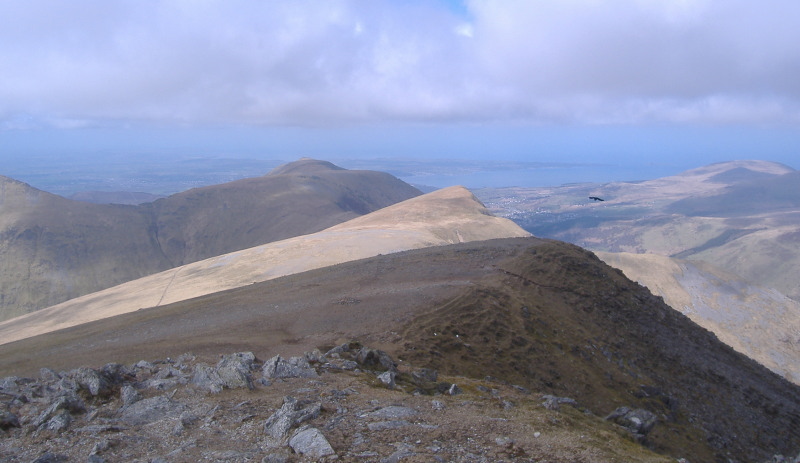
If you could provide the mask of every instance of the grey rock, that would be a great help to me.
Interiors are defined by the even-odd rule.
[[[140,393],[132,386],[126,384],[120,388],[120,398],[124,406],[130,405],[138,401],[142,398]]]
[[[62,409],[53,415],[41,428],[57,432],[61,432],[67,429],[71,422],[71,417],[70,413],[66,410]]]
[[[70,378],[78,385],[79,389],[86,390],[93,396],[106,396],[110,394],[111,390],[111,385],[107,378],[94,369],[83,367],[70,371],[66,376]]]
[[[657,421],[656,415],[644,409],[631,409],[627,407],[619,407],[604,419],[611,421],[627,429],[639,437],[645,437],[653,428]]]
[[[292,357],[288,359],[284,359],[279,355],[277,355],[265,362],[263,369],[263,376],[267,378],[294,378],[298,377],[303,378],[317,377],[318,375],[316,371],[308,362],[304,357]]]
[[[265,433],[269,436],[278,440],[282,440],[286,438],[290,429],[294,426],[298,425],[305,421],[318,417],[321,409],[321,402],[299,401],[293,397],[285,396],[283,406],[269,417],[264,424]]]
[[[324,354],[324,357],[331,357],[338,356],[346,352],[350,352],[351,348],[351,343],[346,343],[335,347],[331,349]]]
[[[162,369],[158,371],[158,373],[154,375],[154,378],[160,380],[171,378],[178,378],[184,375],[181,371],[171,366]]]
[[[192,378],[191,383],[200,388],[215,394],[221,392],[224,386],[224,382],[215,368],[202,364],[195,366],[194,374]]]
[[[431,403],[433,410],[439,411],[443,410],[447,407],[446,406],[442,401],[436,400],[432,400]]]
[[[297,453],[311,458],[318,459],[328,456],[335,455],[335,452],[326,438],[317,428],[311,427],[303,427],[294,433],[288,442],[290,447]]]
[[[358,363],[354,361],[350,360],[343,360],[341,363],[341,368],[344,370],[352,371],[357,369],[358,367]]]
[[[82,400],[73,394],[67,394],[56,397],[51,404],[31,423],[35,428],[39,428],[43,427],[55,416],[63,410],[69,413],[77,413],[85,411],[85,406]]]
[[[385,385],[390,389],[394,389],[396,386],[395,378],[397,374],[392,371],[386,371],[378,375],[378,379]]]
[[[176,401],[172,401],[169,397],[162,395],[138,401],[121,409],[120,419],[124,422],[131,425],[140,425],[155,422],[170,416],[174,416],[183,411],[183,405]]]
[[[160,391],[164,391],[168,390],[173,389],[179,384],[177,380],[171,379],[150,379],[144,383],[144,388]]]
[[[315,349],[310,352],[306,352],[304,356],[309,363],[325,363],[325,358],[319,349]]]
[[[417,410],[408,407],[398,406],[388,406],[361,416],[374,419],[392,420],[411,417],[418,414]]]
[[[254,368],[255,356],[252,352],[240,352],[229,355],[223,356],[216,366],[216,370],[222,382],[223,386],[231,389],[238,388],[245,388],[252,389],[254,387],[250,371]]]
[[[456,384],[452,384],[449,389],[448,388],[447,394],[453,396],[453,395],[457,395],[462,393],[462,391]]]

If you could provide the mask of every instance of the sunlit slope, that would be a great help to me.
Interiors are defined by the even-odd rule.
[[[497,190],[492,197],[481,196],[496,214],[511,218],[536,236],[560,239],[596,251],[656,254],[695,261],[703,261],[740,276],[755,284],[773,288],[800,302],[800,287],[797,283],[800,266],[800,173],[782,164],[763,161],[731,161],[698,168],[674,176],[637,183],[582,184],[551,188]],[[588,196],[602,197],[605,201],[591,201]],[[515,200],[505,205],[502,200]]]
[[[292,274],[376,255],[432,246],[497,238],[530,236],[526,232],[509,220],[492,216],[468,190],[462,187],[451,187],[405,201],[317,233],[275,242],[186,265],[65,302],[0,324],[0,344],[148,307],[154,307]]]
[[[688,261],[650,254],[612,253],[597,252],[598,256],[608,264],[623,271],[627,277],[648,287],[654,294],[662,296],[667,304],[686,315],[699,325],[715,333],[720,340],[794,382],[800,385],[800,304],[775,290],[751,284],[740,277],[701,262]]]

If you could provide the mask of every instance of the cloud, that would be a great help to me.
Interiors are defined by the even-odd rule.
[[[121,1],[117,2],[34,0],[0,4],[0,127],[15,127],[32,120],[65,126],[116,124],[185,124],[322,125],[394,121],[520,121],[536,123],[721,123],[798,124],[800,115],[800,32],[793,22],[800,14],[800,3],[790,0],[511,0],[470,0],[461,9],[433,2],[385,0],[281,0]]]

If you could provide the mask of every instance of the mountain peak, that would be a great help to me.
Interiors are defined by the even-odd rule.
[[[268,176],[281,175],[304,175],[327,171],[342,170],[347,170],[327,161],[318,160],[306,157],[304,157],[296,161],[281,165],[275,168],[267,174]]]

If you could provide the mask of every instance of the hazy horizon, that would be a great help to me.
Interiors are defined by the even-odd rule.
[[[800,30],[796,25],[800,3],[784,0],[755,3],[744,0],[635,1],[419,0],[258,1],[185,3],[171,1],[123,2],[33,0],[0,4],[0,174],[7,175],[29,160],[45,164],[128,163],[134,168],[151,162],[195,157],[292,160],[305,156],[321,159],[445,159],[611,165],[635,174],[635,170],[672,172],[733,159],[761,159],[792,165],[800,152]]]

